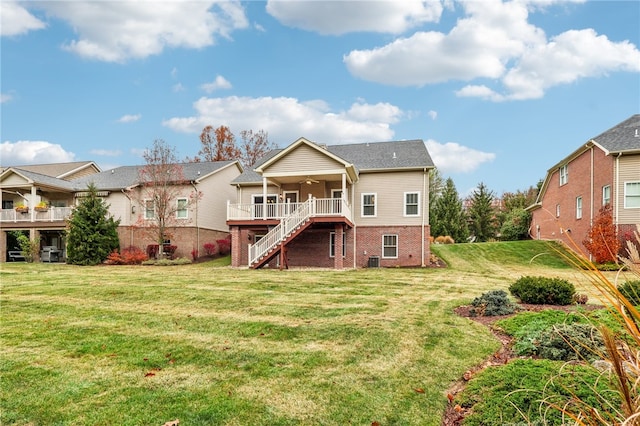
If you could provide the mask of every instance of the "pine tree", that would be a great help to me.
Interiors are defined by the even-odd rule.
[[[457,242],[463,242],[467,240],[469,232],[463,206],[452,178],[448,178],[444,184],[439,197],[435,200],[430,219],[431,227],[431,235],[438,236],[451,236]]]
[[[94,265],[102,263],[112,251],[119,248],[119,241],[117,230],[120,221],[115,219],[110,215],[107,204],[98,196],[96,186],[90,183],[87,190],[87,195],[74,210],[68,222],[67,253],[67,263],[81,265]]]
[[[472,194],[468,211],[470,223],[470,232],[476,237],[476,241],[483,242],[495,238],[497,229],[496,210],[493,206],[493,202],[495,197],[493,191],[491,191],[481,182]]]

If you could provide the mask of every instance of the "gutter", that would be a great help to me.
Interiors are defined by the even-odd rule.
[[[196,238],[196,250],[198,250],[200,246],[199,228],[198,223],[199,203],[198,205],[199,199],[199,197],[196,197],[195,202],[195,216]],[[197,195],[198,191],[194,181],[190,181],[190,183]]]

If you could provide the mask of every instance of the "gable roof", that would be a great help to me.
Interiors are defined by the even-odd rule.
[[[54,163],[47,164],[27,165],[12,166],[5,168],[7,169],[12,167],[18,169],[37,173],[41,175],[62,179],[83,169],[92,168],[97,172],[102,171],[94,161],[80,161],[78,162]]]
[[[303,141],[317,149],[326,151],[333,158],[346,165],[352,165],[357,173],[362,172],[418,169],[431,168],[435,167],[423,141],[418,139],[414,140],[379,142],[372,142],[352,144],[322,146],[309,141],[301,137],[288,147],[284,149],[277,149],[269,152],[257,162],[253,170],[246,170],[231,183],[233,184],[262,183],[262,177],[259,172],[266,166],[280,158]]]
[[[99,190],[120,190],[136,186],[140,183],[139,176],[139,172],[147,166],[138,164],[137,166],[124,166],[74,180],[77,189],[84,189],[92,182]],[[242,169],[237,160],[230,161],[203,162],[187,163],[180,164],[183,169],[184,179],[188,181],[200,181],[214,173],[232,165],[236,165],[242,173]]]
[[[28,185],[36,184],[38,185],[56,189],[60,189],[68,191],[73,191],[75,187],[72,182],[47,175],[16,167],[10,167],[3,170],[0,178],[3,178],[11,174],[16,174],[25,179],[25,184]]]

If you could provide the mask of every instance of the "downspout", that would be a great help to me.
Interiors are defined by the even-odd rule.
[[[425,260],[425,226],[427,218],[426,217],[428,214],[428,201],[427,202],[427,208],[425,208],[425,202],[424,200],[429,200],[428,194],[427,181],[427,176],[428,172],[426,166],[423,171],[423,195],[422,212],[421,235],[421,267],[426,267]]]
[[[194,181],[190,181],[191,184],[196,194],[195,203],[195,216],[196,238],[196,251],[198,251],[200,246],[199,232],[198,217],[199,210],[199,206],[198,201],[199,203],[198,191]]]
[[[590,229],[593,225],[594,215],[594,198],[595,200],[594,193],[594,149],[592,145],[591,150],[591,155],[590,162],[591,160],[590,171]]]
[[[356,188],[355,190],[356,181],[354,180],[351,187],[351,210],[353,222],[353,269],[356,269],[357,265],[357,258],[358,254],[356,250],[357,250],[357,226],[356,222],[355,201],[355,196]]]
[[[130,232],[129,231],[130,237],[130,244],[128,245],[132,246],[134,245],[133,242],[133,227],[131,223],[131,218],[130,218],[133,206],[133,201],[131,198],[124,189],[121,189],[121,191],[129,201],[129,206],[128,210],[129,214],[129,219],[128,224]]]
[[[616,169],[614,187],[614,194],[612,194],[612,197],[615,201],[615,224],[617,229],[619,221],[619,207],[620,201],[617,194],[618,190],[619,180],[619,171],[620,169],[619,164],[619,160],[623,152],[619,152],[617,156],[615,165]]]

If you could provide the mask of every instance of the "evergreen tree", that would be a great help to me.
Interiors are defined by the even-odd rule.
[[[471,195],[470,204],[468,209],[468,213],[470,224],[470,233],[475,236],[477,241],[483,242],[495,238],[497,229],[496,210],[493,206],[493,202],[495,198],[494,192],[490,190],[481,182]]]
[[[67,263],[81,265],[94,265],[102,263],[112,251],[119,248],[119,241],[117,230],[120,220],[114,220],[109,213],[108,206],[97,194],[97,190],[94,184],[89,184],[87,191],[87,197],[82,198],[79,205],[75,208],[68,222],[67,253]]]
[[[452,178],[448,178],[443,187],[441,194],[436,200],[432,209],[432,214],[430,218],[431,228],[431,235],[436,236],[451,236],[457,242],[462,242],[466,241],[469,235],[468,227],[462,203]]]
[[[523,240],[529,238],[529,228],[531,220],[531,214],[523,208],[514,208],[505,215],[505,219],[502,224],[500,230],[500,239],[506,241]]]

